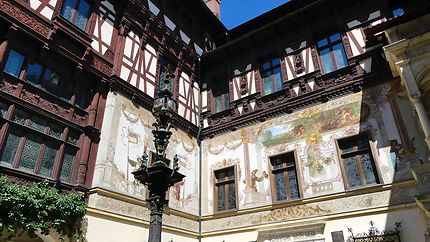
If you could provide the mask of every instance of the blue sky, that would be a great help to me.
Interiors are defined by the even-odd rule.
[[[221,0],[221,20],[225,26],[229,29],[233,28],[245,22],[282,4],[289,0]]]

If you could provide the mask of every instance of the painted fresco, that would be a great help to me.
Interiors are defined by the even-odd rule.
[[[135,180],[132,172],[140,166],[139,159],[146,150],[151,160],[151,155],[155,150],[152,132],[152,125],[155,121],[150,112],[141,107],[137,107],[130,101],[121,96],[110,93],[108,97],[108,101],[102,130],[102,134],[95,173],[95,185],[104,187],[115,191],[133,195],[144,199],[146,195],[146,189]],[[186,176],[183,182],[178,183],[170,189],[169,200],[169,207],[190,213],[197,214],[198,210],[198,187],[197,183],[198,159],[199,149],[196,140],[191,138],[183,132],[178,130],[174,130],[166,154],[167,159],[172,159],[176,153],[179,158],[180,172]],[[106,155],[102,154],[105,150]]]
[[[345,187],[341,171],[337,140],[365,132],[369,132],[371,137],[370,144],[381,182],[386,183],[411,179],[410,165],[424,159],[425,155],[425,144],[418,144],[416,140],[423,140],[415,125],[405,125],[409,122],[416,122],[407,118],[413,117],[409,101],[405,97],[405,91],[398,81],[380,85],[369,89],[283,116],[202,142],[203,155],[203,163],[208,163],[206,172],[211,177],[206,185],[208,190],[207,196],[208,203],[204,212],[209,213],[213,212],[213,170],[234,164],[238,166],[239,209],[264,205],[272,203],[272,197],[270,184],[269,157],[288,152],[296,152],[296,169],[303,198],[344,191]]]

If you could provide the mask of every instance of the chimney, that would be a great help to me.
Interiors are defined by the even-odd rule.
[[[209,9],[211,10],[218,19],[220,19],[220,6],[221,0],[204,0],[204,1]]]

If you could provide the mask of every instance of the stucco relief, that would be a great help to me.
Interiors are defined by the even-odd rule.
[[[145,200],[146,192],[146,188],[137,182],[134,178],[132,172],[140,166],[138,158],[142,156],[144,151],[147,151],[151,160],[151,155],[155,150],[155,146],[153,142],[152,127],[154,120],[151,113],[141,107],[137,107],[129,100],[121,96],[110,93],[108,97],[108,101],[107,110],[104,121],[102,131],[105,135],[101,139],[98,157],[95,172],[95,185],[132,195]],[[180,167],[180,172],[186,176],[185,180],[178,183],[170,189],[169,200],[169,207],[193,214],[198,214],[198,173],[198,160],[199,148],[196,140],[179,130],[175,130],[172,136],[166,153],[168,158],[172,158],[176,154],[178,155]]]
[[[359,93],[353,94],[282,116],[211,139],[202,141],[203,160],[207,165],[209,174],[213,173],[213,164],[220,161],[231,159],[236,160],[242,171],[240,181],[237,185],[239,192],[239,209],[263,205],[271,203],[272,197],[269,179],[265,179],[265,174],[271,175],[269,168],[270,157],[288,152],[296,152],[296,167],[297,175],[300,180],[299,188],[303,193],[303,197],[308,197],[345,191],[344,179],[341,172],[341,161],[337,144],[337,140],[346,137],[369,132],[371,137],[369,141],[372,148],[372,154],[380,176],[380,183],[388,183],[411,179],[410,165],[424,159],[425,144],[418,139],[419,133],[414,125],[406,125],[410,120],[411,112],[408,100],[404,99],[405,89],[397,81],[366,89]],[[213,203],[212,190],[214,185],[209,182],[208,191],[209,203]],[[208,214],[213,210],[212,204],[208,204]],[[253,179],[253,171],[258,179]]]
[[[267,212],[260,216],[255,218],[252,222],[254,224],[258,224],[262,222],[273,222],[282,221],[299,218],[317,216],[326,214],[331,213],[331,209],[322,209],[319,205],[314,206],[306,205],[296,205],[298,206],[293,206],[274,210]]]
[[[91,194],[88,207],[110,212],[114,214],[117,214],[131,217],[148,222],[150,217],[148,209],[144,206],[131,203],[112,198],[107,197],[96,194]],[[186,230],[197,232],[198,230],[198,223],[199,222],[169,214],[164,214],[163,219],[163,224],[173,227],[178,228],[182,228]]]
[[[407,187],[405,188],[392,190],[346,197],[302,205],[298,205],[266,211],[246,214],[237,216],[206,221],[202,223],[203,230],[206,232],[245,227],[248,226],[274,223],[314,217],[359,211],[365,209],[384,207],[392,205],[402,204],[414,202],[414,197],[417,193],[416,188]]]

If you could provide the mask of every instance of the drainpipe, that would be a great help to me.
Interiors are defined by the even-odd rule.
[[[202,148],[200,139],[201,131],[202,128],[200,123],[201,117],[202,98],[201,91],[202,93],[201,87],[202,89],[201,81],[201,77],[200,73],[201,69],[200,70],[201,65],[200,63],[201,59],[199,57],[198,59],[198,67],[197,71],[199,88],[200,89],[199,102],[199,128],[197,136],[197,141],[199,148],[199,204],[198,213],[199,219],[198,217],[199,228],[199,232],[198,241],[201,242],[202,238],[202,218],[201,220],[202,214]]]

